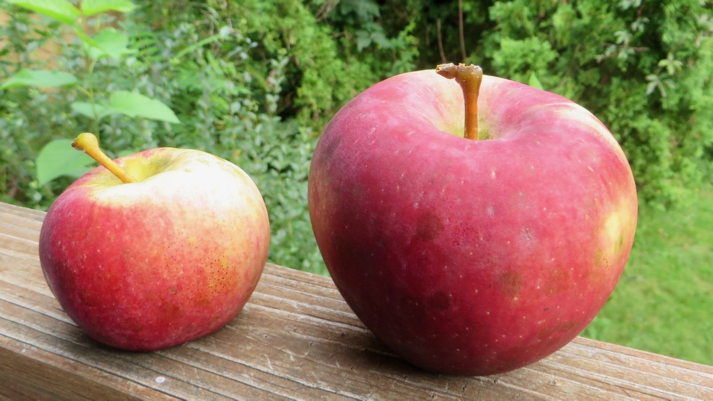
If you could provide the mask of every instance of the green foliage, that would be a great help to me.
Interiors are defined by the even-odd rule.
[[[179,122],[172,110],[160,101],[146,97],[138,93],[123,91],[111,91],[108,104],[97,103],[93,79],[96,62],[104,57],[118,59],[133,52],[127,48],[128,41],[126,33],[110,29],[100,29],[101,15],[94,20],[94,30],[98,32],[91,38],[86,31],[87,18],[105,11],[131,11],[135,6],[127,0],[101,0],[85,1],[81,3],[81,10],[65,0],[13,0],[11,3],[69,25],[80,39],[87,63],[85,84],[76,87],[88,97],[89,102],[74,101],[69,105],[73,111],[94,120],[94,132],[100,119],[110,114],[120,114],[132,117],[141,117],[175,123]],[[55,139],[44,146],[36,160],[38,185],[42,185],[51,180],[65,175],[75,178],[88,170],[86,158],[79,154],[63,149],[66,139]],[[43,88],[57,88],[78,85],[78,79],[74,74],[60,71],[34,70],[23,69],[0,85],[0,89],[8,89],[27,86]]]
[[[37,71],[48,71],[46,62],[35,62],[30,56],[50,40],[60,35],[61,25],[51,20],[37,21],[28,14],[1,2],[0,9],[8,16],[8,21],[0,26],[0,36],[6,39],[0,52],[0,74],[6,86],[0,90],[0,142],[2,146],[0,153],[0,201],[21,203],[30,206],[47,206],[54,197],[54,192],[67,185],[67,180],[59,180],[50,185],[40,186],[36,179],[36,167],[35,160],[40,148],[53,138],[53,132],[75,131],[73,124],[67,117],[68,101],[64,96],[57,96],[55,91],[42,91],[27,82],[22,82],[24,76],[30,79],[41,79],[46,84],[67,82],[67,79],[54,80],[58,77],[43,77],[44,73],[37,75]],[[15,80],[3,78],[12,77],[16,72]]]
[[[584,105],[607,124],[623,146],[633,168],[642,199],[659,206],[679,205],[699,182],[710,180],[713,145],[713,93],[709,71],[713,71],[713,12],[708,1],[670,0],[664,2],[581,0],[576,2],[463,0],[464,41],[460,41],[458,3],[423,0],[259,0],[187,2],[174,0],[134,3],[124,0],[83,0],[78,7],[64,0],[12,0],[0,4],[10,19],[0,30],[5,40],[0,55],[0,199],[46,209],[78,172],[70,162],[64,170],[40,151],[53,140],[65,140],[89,129],[100,135],[103,147],[114,156],[161,145],[202,149],[237,163],[254,178],[265,198],[270,214],[273,238],[270,261],[325,274],[309,223],[306,185],[310,159],[321,130],[339,108],[365,88],[389,76],[416,69],[430,69],[442,61],[479,63],[488,74],[514,79],[564,95]],[[50,59],[36,57],[50,40],[60,47]],[[39,20],[30,16],[26,9],[48,16]],[[167,106],[151,105],[149,97]],[[52,175],[65,170],[71,177]]]
[[[74,140],[68,139],[56,139],[45,145],[39,153],[36,160],[37,168],[37,182],[40,186],[46,184],[54,179],[65,175],[75,179],[86,173],[95,160],[84,153],[76,151],[71,145]]]
[[[0,87],[0,89],[6,89],[25,86],[34,86],[48,88],[55,88],[77,84],[77,79],[74,75],[64,72],[59,71],[31,70],[24,69],[19,72],[5,81]]]
[[[82,0],[81,7],[84,16],[90,17],[96,14],[111,11],[115,11],[124,13],[132,11],[136,6],[128,0]]]
[[[75,31],[79,40],[64,40],[56,23],[44,20],[37,23],[13,8],[10,24],[5,28],[11,37],[9,50],[27,60],[38,45],[22,48],[38,33],[61,42],[60,70],[75,76],[94,97],[85,102],[82,90],[71,87],[59,92],[38,91],[33,88],[6,92],[0,104],[9,130],[3,132],[10,147],[22,148],[19,153],[8,153],[7,176],[22,176],[24,181],[4,187],[3,199],[46,208],[71,179],[55,179],[58,168],[74,178],[77,165],[36,150],[48,143],[51,151],[57,143],[48,142],[58,133],[65,140],[93,126],[108,153],[118,155],[128,149],[138,150],[159,146],[189,147],[205,150],[235,162],[253,177],[263,193],[269,211],[272,229],[271,261],[319,273],[326,273],[309,224],[306,183],[311,156],[323,126],[346,101],[384,76],[413,69],[417,51],[413,47],[412,24],[389,34],[378,24],[379,8],[375,2],[318,2],[249,0],[238,2],[209,1],[203,4],[174,1],[151,2],[136,8],[123,21],[102,20],[102,26],[113,25],[92,35]],[[91,14],[110,10],[126,12],[132,7],[106,6],[126,4],[120,1],[82,1],[82,12],[74,20],[55,18],[70,25]],[[126,98],[143,92],[168,104],[182,124],[166,124],[175,120],[154,113],[162,107],[147,105],[148,99]],[[26,65],[3,65],[6,71],[19,70]],[[23,148],[22,138],[32,138],[30,147]],[[39,69],[43,63],[32,61],[32,69]],[[32,173],[35,163],[45,166]]]
[[[465,26],[463,44],[458,36],[458,8],[456,2],[444,4],[428,1],[409,1],[408,18],[415,23],[415,39],[418,44],[417,68],[431,68],[441,59],[439,47],[449,61],[462,62],[461,45],[467,49],[467,61],[480,64],[488,74],[537,85],[576,101],[590,110],[608,126],[622,145],[632,166],[640,193],[645,201],[661,206],[681,205],[689,198],[693,187],[709,179],[713,147],[713,84],[709,73],[713,70],[713,12],[710,2],[695,0],[670,0],[661,2],[582,0],[571,2],[517,0],[507,1],[488,1],[464,0],[463,5]],[[403,13],[399,4],[388,2],[379,9],[382,16]]]
[[[81,14],[81,11],[75,7],[72,3],[67,0],[53,0],[49,1],[43,0],[6,0],[9,4],[13,4],[46,16],[67,24],[73,24]]]
[[[491,60],[494,74],[527,83],[531,73],[535,73],[545,89],[559,93],[584,105],[608,125],[622,145],[633,168],[639,191],[645,200],[662,205],[678,204],[689,197],[693,188],[705,179],[704,172],[710,164],[710,154],[713,143],[712,123],[713,89],[709,72],[713,69],[713,28],[711,6],[697,0],[683,1],[668,1],[657,4],[634,1],[614,3],[590,0],[568,4],[561,2],[535,2],[520,0],[508,2],[495,2],[490,9],[490,17],[499,28],[483,37],[486,47],[482,55]]]
[[[131,117],[142,117],[172,123],[178,123],[180,122],[171,109],[161,102],[147,97],[135,92],[121,91],[113,91],[110,96],[108,105],[98,104],[102,111],[101,114],[109,114],[113,113],[122,114]]]

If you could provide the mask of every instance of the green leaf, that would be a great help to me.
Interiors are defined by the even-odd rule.
[[[103,57],[108,57],[116,59],[119,59],[122,55],[132,53],[128,48],[128,38],[126,33],[116,31],[112,29],[105,29],[97,34],[91,39],[95,42],[89,44],[89,54],[92,59],[97,60]]]
[[[536,74],[533,72],[530,76],[529,80],[528,81],[528,85],[532,87],[537,89],[544,90],[544,89]]]
[[[224,37],[222,33],[216,34],[201,40],[198,42],[183,49],[170,59],[170,63],[177,64],[181,57],[188,53],[192,52],[201,47],[205,45],[219,40]]]
[[[125,91],[118,91],[111,94],[109,104],[96,103],[94,107],[100,119],[112,114],[122,114],[131,117],[141,117],[174,123],[181,123],[171,109],[160,101],[146,97],[138,93]],[[70,106],[75,113],[83,115],[91,119],[95,118],[94,111],[91,104],[86,102],[75,101]]]
[[[71,146],[72,140],[66,139],[58,139],[50,142],[45,145],[40,152],[36,160],[38,184],[43,185],[60,176],[68,176],[77,178],[89,170],[94,160],[83,152],[78,151]]]
[[[389,49],[393,47],[392,43],[390,41],[386,36],[384,32],[376,31],[371,33],[371,38],[373,42],[384,48]]]
[[[647,85],[646,94],[646,95],[650,95],[655,90],[657,86],[657,82],[656,81],[652,81]]]
[[[58,71],[36,70],[30,70],[24,69],[19,72],[9,79],[0,85],[0,89],[13,88],[11,87],[34,86],[39,87],[54,88],[77,84],[77,78],[73,75],[69,73]]]
[[[341,14],[344,15],[348,14],[352,12],[356,14],[359,20],[363,22],[368,21],[380,16],[380,10],[378,4],[372,0],[342,0],[339,4]]]
[[[76,101],[72,102],[70,106],[75,113],[83,115],[91,119],[95,119],[94,111],[91,104],[92,103]],[[104,117],[113,113],[111,109],[108,105],[100,104],[93,105],[96,110],[99,119]]]
[[[359,52],[368,47],[372,43],[372,39],[368,32],[364,30],[361,30],[357,32],[357,49]]]
[[[13,4],[46,16],[67,24],[72,25],[81,14],[80,10],[67,0],[6,0],[8,4]]]
[[[614,36],[617,38],[616,41],[617,44],[625,44],[625,45],[629,43],[632,37],[631,33],[625,30],[622,30],[614,32]]]
[[[113,112],[120,113],[132,117],[136,116],[173,123],[181,123],[172,110],[159,100],[152,99],[135,92],[121,91],[111,93],[109,106]]]
[[[87,17],[103,12],[110,11],[116,11],[124,13],[132,11],[137,6],[128,0],[83,0],[81,3],[81,8],[83,13]]]

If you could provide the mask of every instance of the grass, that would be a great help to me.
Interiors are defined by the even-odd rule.
[[[662,211],[651,208],[641,208],[634,245],[628,263],[617,287],[606,305],[582,335],[586,337],[709,365],[713,365],[713,187],[708,186],[699,190],[689,206],[671,211]]]

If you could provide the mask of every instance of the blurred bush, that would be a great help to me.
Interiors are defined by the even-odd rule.
[[[416,69],[431,68],[443,61],[479,63],[488,74],[522,81],[563,95],[586,106],[608,126],[621,142],[633,168],[642,200],[664,207],[680,204],[702,180],[709,180],[713,145],[713,91],[710,74],[713,69],[713,11],[707,1],[683,0],[661,2],[585,0],[573,2],[531,1],[470,1],[443,3],[432,0],[209,0],[201,2],[162,0],[142,3],[124,18],[102,15],[100,22],[128,32],[128,53],[120,59],[98,59],[91,78],[98,102],[119,89],[137,92],[167,104],[182,122],[178,124],[113,114],[95,121],[68,106],[84,96],[76,87],[45,90],[29,87],[0,89],[0,200],[45,209],[72,180],[65,176],[39,186],[35,164],[41,148],[55,138],[72,138],[82,131],[96,130],[109,154],[160,146],[188,147],[205,150],[237,163],[254,178],[265,198],[270,214],[273,238],[270,261],[322,274],[326,272],[311,231],[307,209],[306,184],[311,155],[322,128],[342,105],[365,88],[389,76]],[[75,34],[51,19],[38,17],[6,2],[0,2],[6,21],[0,27],[0,84],[22,68],[51,69],[72,73],[86,84],[89,56]],[[458,27],[462,9],[463,37]],[[81,21],[92,26],[98,18]]]
[[[84,95],[76,88],[43,90],[32,87],[8,88],[0,92],[0,131],[2,146],[0,181],[1,200],[46,209],[73,178],[63,177],[39,186],[36,172],[37,156],[42,147],[56,138],[71,138],[92,128],[100,136],[103,148],[111,155],[160,146],[187,147],[205,150],[237,163],[254,179],[264,195],[273,229],[270,261],[326,275],[309,223],[306,186],[309,162],[321,129],[342,104],[382,77],[415,68],[409,59],[415,54],[406,34],[388,37],[376,22],[379,10],[374,3],[344,2],[338,5],[304,3],[298,0],[225,2],[221,1],[189,2],[177,1],[156,1],[140,6],[122,19],[100,15],[102,26],[113,25],[129,33],[129,55],[119,60],[104,58],[88,69],[89,55],[76,36],[51,18],[37,18],[21,8],[0,2],[7,19],[0,34],[8,39],[0,54],[0,83],[18,71],[27,68],[67,71],[90,83],[98,102],[105,101],[119,88],[140,93],[169,105],[182,123],[176,124],[112,114],[95,121],[68,106]],[[48,57],[35,57],[37,51],[50,43],[56,50]],[[337,14],[333,28],[325,20]],[[79,22],[97,25],[98,18]]]
[[[710,1],[682,0],[645,1],[641,0],[582,0],[563,2],[541,0],[466,1],[462,3],[468,61],[480,64],[488,74],[528,83],[539,81],[544,89],[560,94],[583,105],[605,123],[621,143],[632,166],[640,196],[647,202],[662,208],[684,203],[702,182],[711,180],[711,163],[713,148],[713,8]],[[415,30],[421,55],[417,64],[426,66],[439,58],[437,38],[433,31],[439,20],[448,21],[448,34],[442,33],[442,45],[449,60],[461,60],[458,33],[458,8],[456,3],[445,5],[411,0],[411,18],[419,21]]]

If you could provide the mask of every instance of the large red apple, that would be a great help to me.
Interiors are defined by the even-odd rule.
[[[535,362],[568,343],[589,324],[612,292],[624,268],[633,241],[637,217],[637,197],[633,177],[625,155],[607,128],[587,110],[560,96],[507,80],[484,75],[476,106],[463,100],[477,96],[477,84],[456,76],[466,89],[430,70],[398,75],[372,86],[342,108],[325,129],[314,154],[309,177],[309,209],[317,243],[336,286],[355,313],[373,333],[409,362],[431,371],[455,374],[482,375],[501,373]],[[479,140],[464,138],[467,105],[470,124],[479,123]],[[455,65],[439,72],[454,77]]]
[[[41,265],[50,288],[67,314],[91,337],[110,346],[131,350],[154,350],[173,346],[205,335],[222,327],[241,310],[256,286],[266,261],[270,237],[268,216],[261,194],[248,175],[235,165],[210,154],[195,150],[158,148],[117,159],[118,171],[136,182],[125,183],[101,165],[80,178],[58,197],[47,213],[41,231],[39,249]]]

